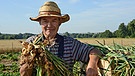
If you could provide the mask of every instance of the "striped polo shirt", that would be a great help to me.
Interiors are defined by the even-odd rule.
[[[89,60],[89,55],[90,51],[95,47],[91,46],[88,46],[88,45],[81,42],[76,39],[70,38],[72,37],[63,36],[64,40],[64,47],[62,59],[64,60],[66,64],[68,64],[70,71],[72,69],[75,62],[76,61],[81,61],[87,63]],[[57,41],[58,36],[62,36],[58,34],[56,36],[56,42],[53,46],[49,47],[46,47],[48,50],[49,51],[53,54],[57,56],[58,56],[58,51],[59,43],[61,39],[58,39]],[[33,36],[29,37],[26,41],[27,42],[32,43],[37,36]],[[42,40],[43,40],[46,38],[43,36]]]

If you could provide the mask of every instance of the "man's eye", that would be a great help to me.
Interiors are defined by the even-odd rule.
[[[57,22],[56,18],[54,21],[53,19],[53,22]]]
[[[42,22],[47,23],[47,21],[45,20]]]

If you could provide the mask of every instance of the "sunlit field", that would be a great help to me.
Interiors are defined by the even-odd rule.
[[[135,38],[78,38],[78,40],[85,43],[99,45],[99,43],[97,42],[99,42],[106,45],[112,45],[113,43],[114,42],[119,44],[122,45],[126,46],[135,44]],[[17,39],[15,40],[0,40],[0,49],[15,49],[22,48],[21,43],[18,41],[25,41],[25,39]]]
[[[121,45],[126,46],[134,45],[135,43],[135,38],[81,38],[77,39],[80,40],[80,41],[85,43],[99,45],[98,41],[99,42],[106,45],[113,45],[113,43],[116,43]]]
[[[15,51],[19,51],[22,47],[20,42],[18,41],[26,41],[23,39],[18,39],[14,40],[0,40],[0,53],[6,52],[4,51],[10,52],[14,50]]]
[[[99,42],[106,45],[113,45],[113,42],[117,43],[121,45],[126,46],[134,45],[135,43],[135,38],[78,38],[79,41],[90,44],[99,45],[99,43],[97,42]],[[0,40],[0,52],[9,51],[13,51],[11,50],[17,51],[21,49],[22,47],[20,42],[18,41],[25,41],[25,39],[16,39],[14,40]]]

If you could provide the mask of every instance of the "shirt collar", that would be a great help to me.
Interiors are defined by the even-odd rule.
[[[57,33],[55,37],[56,39],[56,43],[60,43],[62,37],[60,37],[62,36]],[[44,41],[46,39],[44,35],[43,34],[42,32],[42,36],[41,41]]]

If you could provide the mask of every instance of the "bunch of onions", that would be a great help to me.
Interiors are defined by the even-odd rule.
[[[55,39],[45,40],[43,41],[45,42],[40,42],[41,37],[37,37],[33,42],[34,43],[31,43],[20,41],[23,46],[21,55],[20,64],[26,63],[29,64],[29,67],[36,67],[37,72],[37,76],[42,76],[44,74],[46,76],[68,76],[70,75],[70,71],[68,70],[66,65],[65,64],[63,60],[58,57],[54,55],[49,51],[46,48],[46,47],[49,43],[50,46],[50,44],[52,45],[55,41]]]

